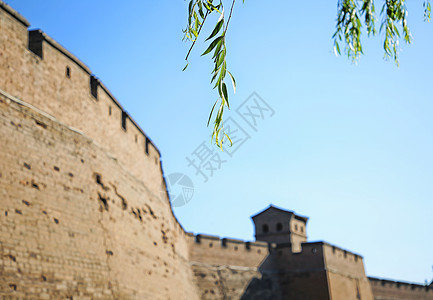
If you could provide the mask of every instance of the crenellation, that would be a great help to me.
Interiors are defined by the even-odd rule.
[[[190,261],[204,263],[214,265],[227,265],[251,267],[258,266],[265,259],[269,252],[268,249],[269,245],[265,242],[247,242],[239,239],[221,238],[217,236],[199,234],[195,235],[190,233],[186,235],[189,240],[189,253]]]
[[[27,28],[30,26],[30,23],[21,15],[7,4],[1,1],[0,4],[0,8],[1,8],[20,23]]]
[[[433,289],[428,285],[423,285],[412,283],[397,281],[392,280],[369,277],[369,280],[373,290],[374,294],[378,296],[378,299],[410,299],[425,300],[433,298]]]

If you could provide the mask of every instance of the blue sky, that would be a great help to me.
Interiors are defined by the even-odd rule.
[[[209,57],[199,57],[206,47],[201,39],[193,51],[187,71],[183,72],[184,58],[189,45],[181,41],[186,19],[186,1],[92,1],[76,1],[8,0],[9,4],[27,18],[34,28],[40,28],[81,59],[105,84],[161,150],[165,175],[181,171],[194,181],[194,197],[187,205],[175,208],[174,213],[187,231],[252,240],[254,233],[250,216],[267,207],[270,203],[310,217],[307,230],[310,241],[323,240],[363,255],[368,275],[423,283],[432,279],[433,249],[433,117],[432,81],[433,59],[433,25],[423,22],[422,3],[409,3],[409,23],[414,39],[411,46],[402,45],[399,68],[383,58],[382,35],[369,39],[364,35],[364,55],[357,65],[333,54],[331,37],[333,33],[336,14],[336,1],[250,1],[237,3],[228,33],[228,66],[237,79],[238,87],[236,94],[230,95],[232,110],[226,115],[237,122],[251,137],[230,157],[225,153],[218,152],[226,162],[205,182],[185,161],[204,142],[209,147],[211,129],[206,127],[209,111],[217,96],[209,84],[212,65]],[[262,120],[254,132],[235,111],[255,91],[276,113]],[[207,36],[213,28],[209,25],[203,32]]]

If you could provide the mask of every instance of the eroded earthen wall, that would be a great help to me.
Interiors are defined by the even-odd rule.
[[[105,153],[104,149],[87,137],[27,106],[0,94],[0,135],[2,140],[0,155],[0,189],[1,193],[0,230],[0,296],[31,299],[58,299],[70,297],[74,299],[196,299],[196,293],[188,261],[188,247],[183,231],[171,214],[170,207],[158,194],[136,178],[115,159]]]

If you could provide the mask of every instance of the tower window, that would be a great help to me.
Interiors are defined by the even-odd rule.
[[[278,231],[282,231],[283,227],[284,226],[280,223],[277,223],[276,226],[276,230]]]
[[[298,225],[296,223],[295,225],[295,231],[299,230],[298,229]]]
[[[269,228],[267,224],[264,224],[262,227],[262,231],[265,233],[269,232]]]
[[[302,225],[300,228],[301,232],[304,232],[304,229]]]
[[[67,66],[66,69],[66,77],[69,78],[71,77],[71,71],[69,66]]]

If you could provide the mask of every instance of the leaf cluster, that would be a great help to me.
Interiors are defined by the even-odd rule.
[[[205,41],[210,43],[202,55],[212,55],[214,66],[211,75],[212,75],[210,83],[213,84],[213,88],[217,89],[219,98],[215,102],[211,110],[208,121],[208,127],[212,120],[213,126],[213,130],[212,139],[218,147],[222,148],[222,144],[226,137],[232,145],[230,137],[224,131],[223,115],[225,107],[230,109],[229,98],[227,88],[225,81],[227,74],[231,81],[235,93],[236,90],[236,82],[234,77],[227,69],[226,52],[227,54],[226,39],[226,33],[233,9],[235,0],[233,0],[229,17],[226,22],[224,11],[224,6],[222,0],[218,4],[214,4],[212,0],[190,0],[188,10],[188,19],[187,28],[182,31],[185,33],[184,39],[191,41],[192,45],[186,57],[186,61],[192,49],[208,16],[213,13],[219,13],[219,18],[210,35]],[[188,67],[188,62],[184,69]]]
[[[340,46],[340,42],[345,43],[345,54],[355,62],[363,52],[361,38],[363,23],[366,27],[368,36],[376,34],[376,20],[374,0],[339,0],[336,24],[336,30],[333,36],[334,42],[334,51],[337,55],[341,54]],[[402,35],[405,42],[409,45],[412,41],[412,37],[407,22],[407,17],[408,13],[405,0],[385,0],[380,13],[382,20],[380,28],[380,32],[384,32],[384,40],[383,47],[385,52],[384,57],[387,58],[392,57],[398,66],[398,61],[399,41]],[[430,0],[424,1],[424,17],[425,21],[430,21],[431,17],[431,7]]]

